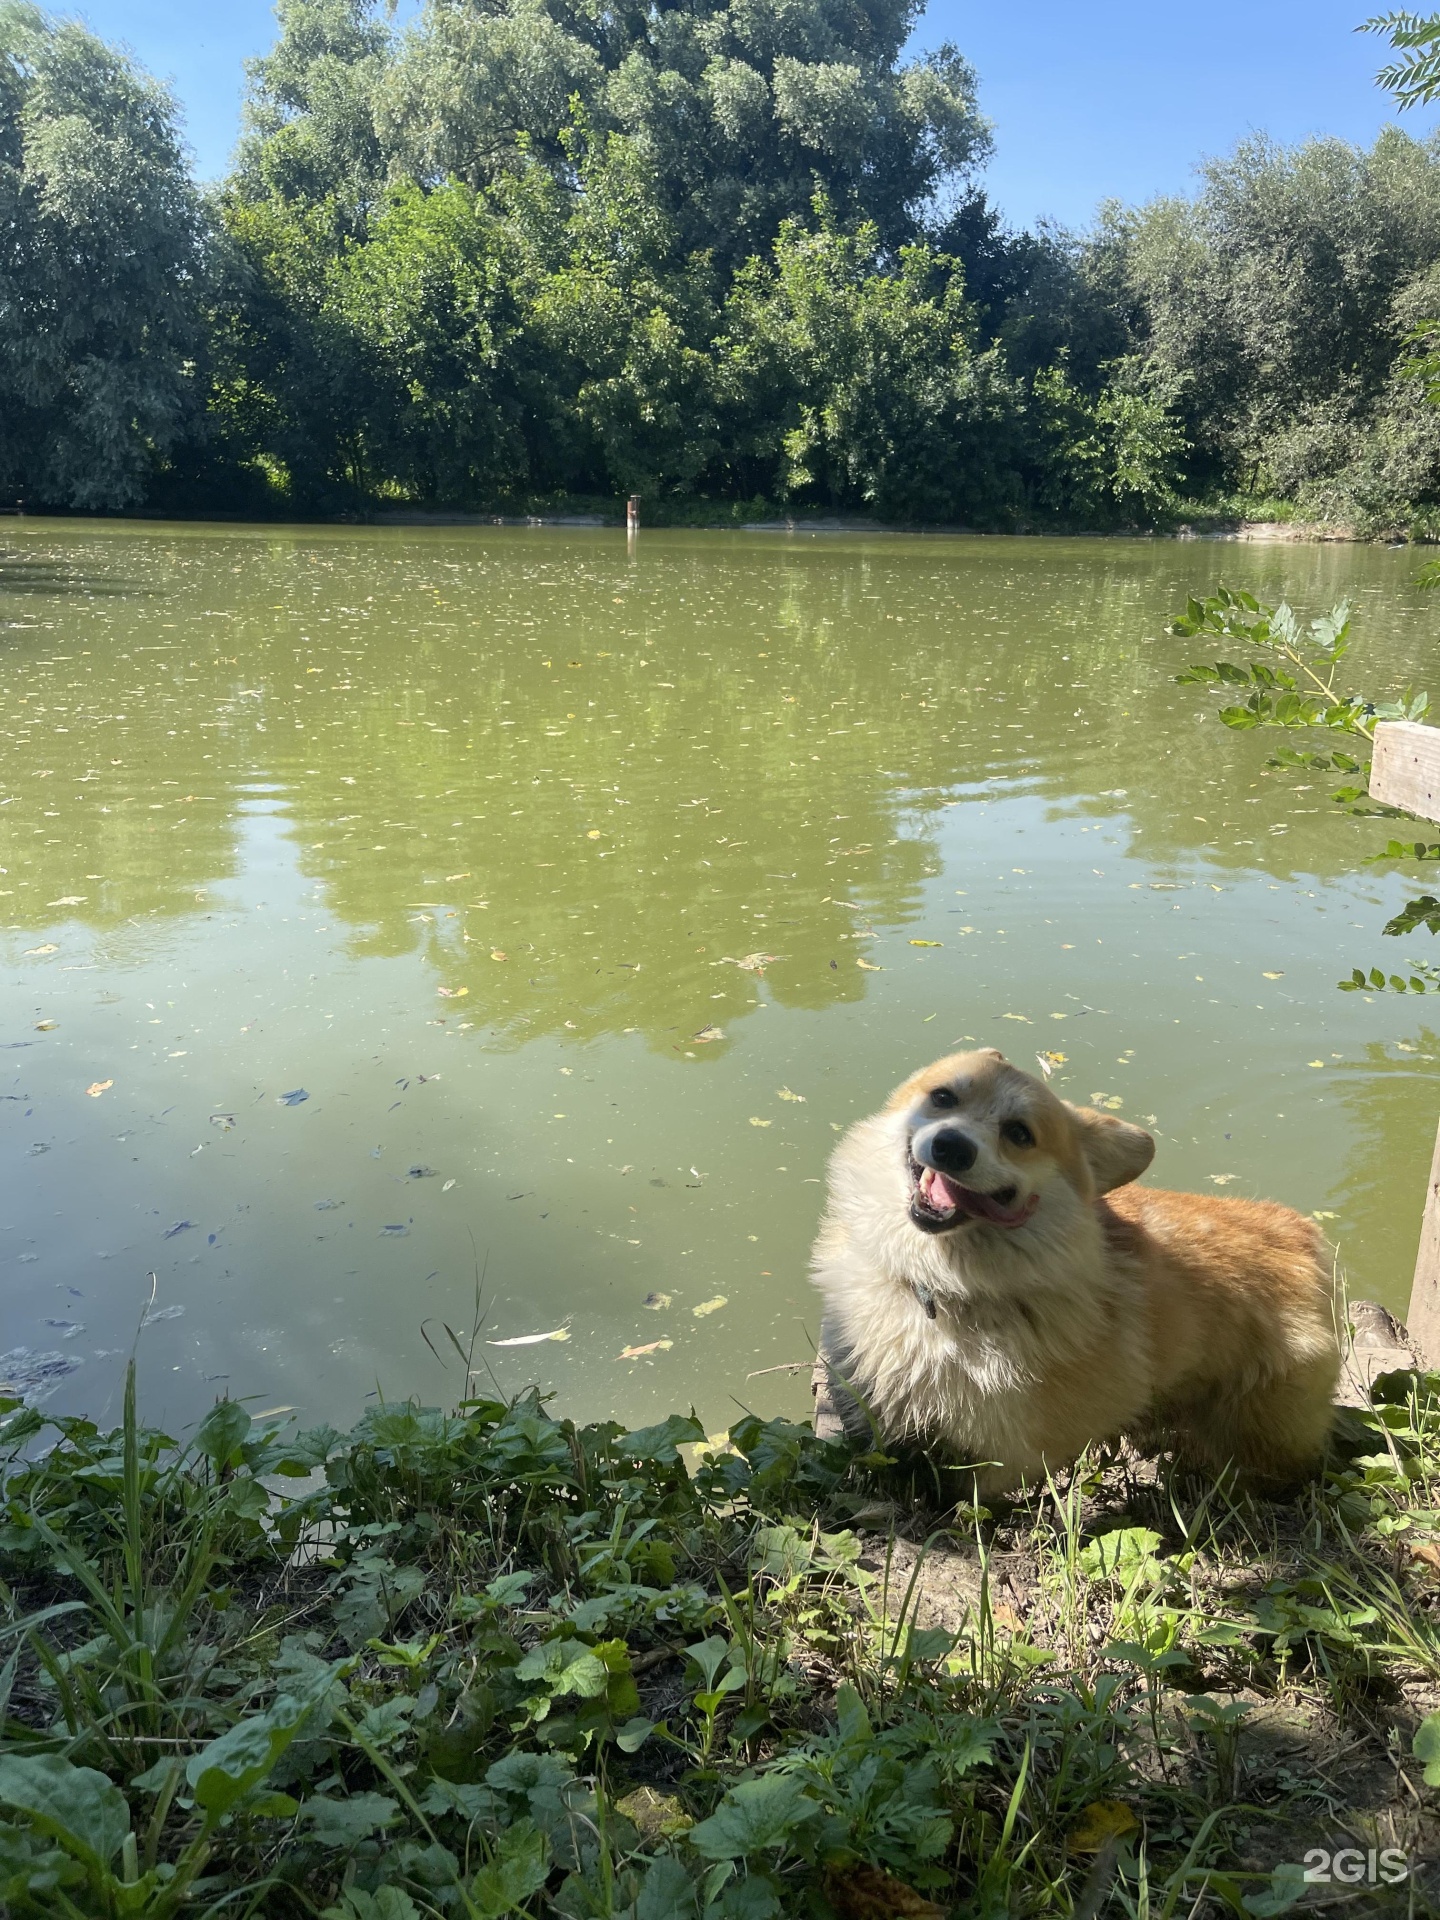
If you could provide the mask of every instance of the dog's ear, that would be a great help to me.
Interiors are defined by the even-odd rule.
[[[1098,1195],[1135,1180],[1150,1166],[1155,1153],[1155,1142],[1152,1136],[1141,1128],[1094,1109],[1071,1107],[1077,1125],[1080,1146],[1095,1183]]]

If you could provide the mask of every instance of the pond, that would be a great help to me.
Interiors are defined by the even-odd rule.
[[[1194,647],[1162,637],[1168,613],[1219,578],[1314,610],[1344,591],[1358,602],[1357,682],[1425,685],[1440,608],[1413,586],[1414,555],[1359,547],[657,532],[538,528],[298,529],[12,521],[0,537],[4,1017],[0,1286],[6,1371],[63,1408],[111,1418],[136,1329],[148,1412],[184,1423],[224,1390],[313,1419],[352,1419],[367,1392],[438,1399],[538,1382],[576,1416],[641,1420],[693,1402],[713,1431],[742,1407],[800,1413],[818,1318],[806,1266],[834,1138],[918,1064],[973,1039],[1031,1068],[1044,1052],[1066,1097],[1103,1100],[1158,1133],[1157,1184],[1279,1198],[1322,1218],[1358,1291],[1404,1309],[1439,1102],[1440,1023],[1425,1000],[1337,993],[1351,967],[1425,956],[1431,939],[1381,940],[1404,879],[1356,862],[1390,835],[1330,803],[1330,782],[1268,772],[1273,736],[1226,732],[1205,690],[1173,684]]]

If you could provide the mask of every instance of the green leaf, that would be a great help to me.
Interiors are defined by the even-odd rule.
[[[696,1417],[672,1414],[663,1423],[623,1434],[615,1441],[615,1449],[623,1458],[670,1464],[679,1464],[678,1446],[703,1442],[706,1438],[704,1427]]]
[[[1241,1906],[1244,1913],[1258,1920],[1270,1920],[1293,1909],[1308,1897],[1310,1891],[1302,1864],[1287,1861],[1272,1870],[1269,1885],[1242,1896]]]
[[[1218,716],[1225,725],[1236,730],[1247,730],[1257,727],[1261,722],[1261,715],[1247,707],[1231,706],[1221,709]]]
[[[1440,1710],[1427,1715],[1421,1722],[1414,1735],[1413,1750],[1415,1757],[1424,1763],[1424,1779],[1427,1785],[1440,1786]]]
[[[393,1823],[399,1812],[398,1803],[389,1797],[371,1792],[361,1792],[343,1798],[322,1794],[313,1795],[302,1803],[300,1816],[309,1826],[317,1843],[326,1848],[344,1851]]]
[[[280,1695],[265,1713],[240,1721],[188,1761],[185,1775],[210,1827],[224,1817],[262,1781],[337,1684],[343,1662],[319,1675],[300,1695]]]
[[[407,1893],[393,1886],[382,1886],[372,1894],[357,1888],[348,1889],[342,1896],[342,1904],[324,1909],[320,1920],[420,1920],[419,1911]]]
[[[689,1843],[705,1858],[718,1861],[745,1859],[755,1853],[783,1845],[794,1832],[819,1813],[818,1805],[806,1796],[801,1782],[792,1775],[768,1773],[730,1789],[712,1817],[694,1827],[688,1835]]]
[[[54,1754],[24,1755],[0,1754],[0,1804],[25,1814],[37,1829],[96,1870],[104,1870],[119,1850],[131,1828],[130,1810],[122,1793],[98,1770],[76,1766]]]
[[[550,1871],[550,1842],[528,1819],[518,1821],[495,1838],[496,1857],[476,1873],[469,1890],[471,1909],[477,1920],[504,1920],[515,1915],[521,1904],[543,1887]]]
[[[235,1464],[252,1424],[250,1414],[237,1402],[223,1398],[213,1406],[196,1431],[195,1442],[196,1448],[219,1468]]]

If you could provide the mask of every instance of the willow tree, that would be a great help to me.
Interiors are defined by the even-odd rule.
[[[193,405],[192,362],[198,348],[202,223],[168,92],[74,22],[55,20],[31,5],[0,5],[0,489],[36,504],[93,509],[127,507],[143,497],[148,476],[181,434]]]

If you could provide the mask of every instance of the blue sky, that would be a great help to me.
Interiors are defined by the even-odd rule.
[[[1216,0],[1203,7],[1163,0],[1037,0],[1013,11],[990,0],[933,0],[915,39],[921,47],[951,38],[979,69],[982,106],[995,124],[997,152],[986,177],[992,195],[1017,226],[1046,215],[1082,227],[1106,196],[1133,201],[1190,187],[1197,162],[1257,130],[1288,143],[1319,131],[1366,143],[1394,112],[1373,82],[1383,43],[1352,31],[1368,10],[1364,0]],[[172,83],[184,110],[188,137],[202,177],[222,173],[238,127],[243,60],[268,46],[275,23],[267,0],[77,0],[72,9],[104,37],[125,42],[147,66]],[[1431,130],[1434,112],[1411,112],[1401,122],[1416,134]]]

